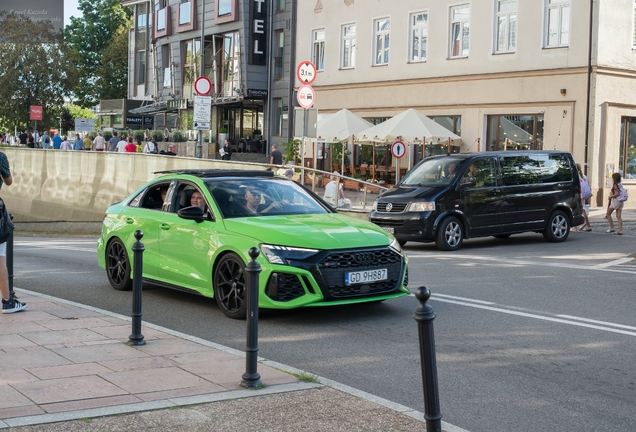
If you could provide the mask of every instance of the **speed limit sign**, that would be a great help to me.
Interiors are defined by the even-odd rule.
[[[406,147],[404,143],[401,141],[397,141],[392,144],[391,149],[392,155],[397,158],[401,158],[405,155],[406,151]]]

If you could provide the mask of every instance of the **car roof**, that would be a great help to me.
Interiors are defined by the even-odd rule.
[[[233,170],[211,169],[183,169],[179,170],[167,170],[155,172],[153,174],[168,174],[189,175],[201,178],[236,177],[236,178],[253,177],[270,178],[274,176],[274,172],[267,170]]]

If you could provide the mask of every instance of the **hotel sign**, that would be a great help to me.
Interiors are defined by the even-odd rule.
[[[250,0],[250,27],[248,63],[251,65],[258,65],[265,66],[267,63],[267,30],[266,26],[267,18],[267,5],[269,0]]]

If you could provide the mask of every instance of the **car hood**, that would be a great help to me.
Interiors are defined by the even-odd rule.
[[[228,231],[251,237],[262,243],[289,246],[322,249],[339,249],[357,247],[364,247],[385,246],[390,244],[391,238],[378,226],[366,221],[338,214],[312,215],[266,216],[230,219],[224,221],[225,226]]]
[[[434,199],[439,193],[448,188],[446,184],[445,186],[436,186],[432,187],[424,186],[404,186],[394,187],[386,191],[379,197],[379,201],[401,202],[402,201],[406,202],[418,198],[427,198]]]

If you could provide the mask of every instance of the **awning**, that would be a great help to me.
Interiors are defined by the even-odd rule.
[[[129,110],[129,113],[134,114],[143,114],[147,115],[154,114],[160,112],[165,111],[167,107],[167,101],[160,101],[151,104],[142,106]]]

